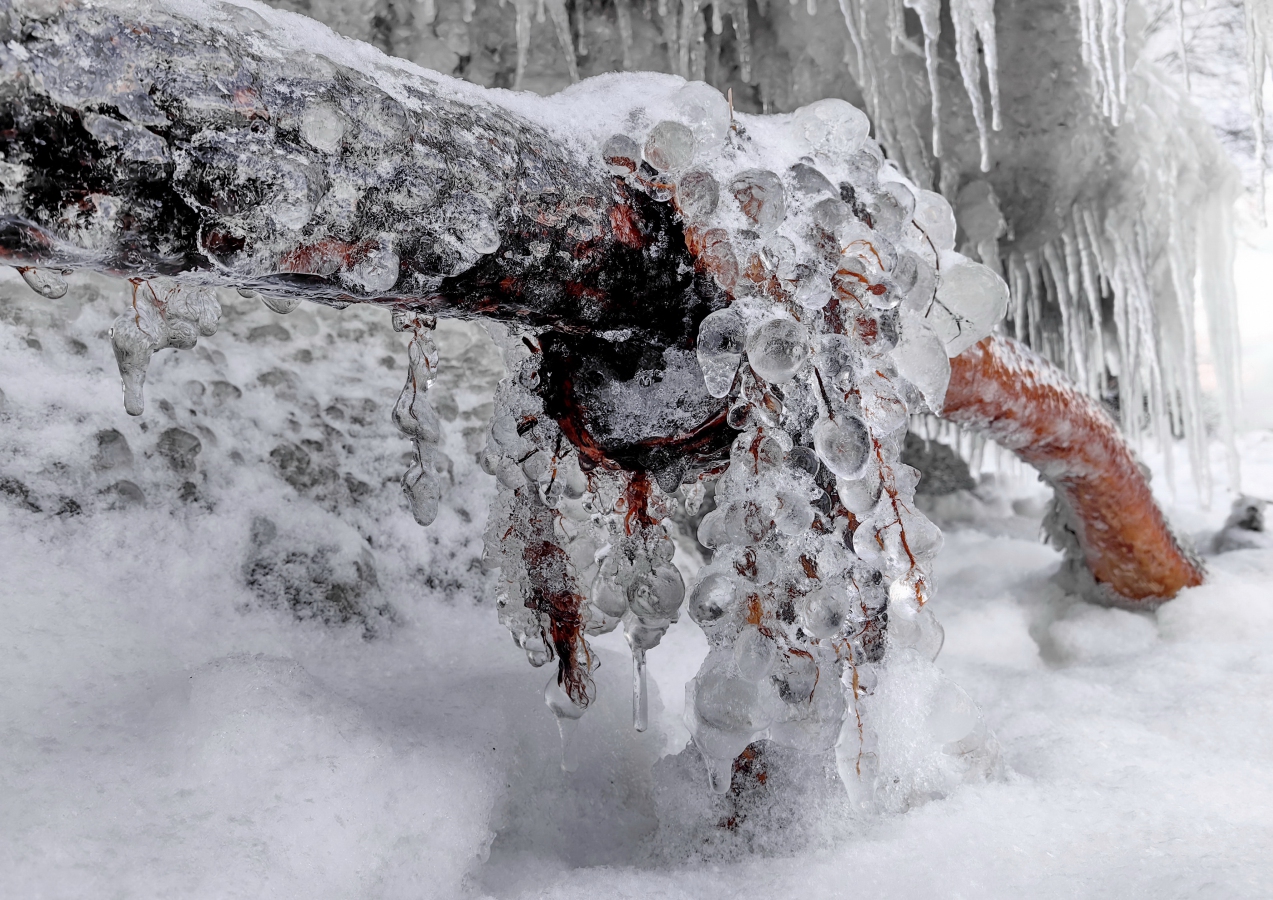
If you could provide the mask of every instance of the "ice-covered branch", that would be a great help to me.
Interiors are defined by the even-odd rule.
[[[1175,596],[1180,589],[1203,583],[1202,566],[1173,534],[1154,498],[1145,475],[1115,423],[1103,409],[1042,357],[1008,337],[989,337],[953,359],[943,415],[951,420],[980,430],[1036,468],[1057,491],[1058,527],[1071,529],[1083,562],[1106,600],[1123,605],[1149,607]]]

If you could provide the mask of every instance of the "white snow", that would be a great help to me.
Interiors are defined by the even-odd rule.
[[[703,810],[672,756],[685,745],[682,690],[707,650],[700,630],[685,616],[648,656],[653,689],[648,732],[632,732],[627,651],[618,632],[599,638],[598,701],[580,723],[577,773],[562,774],[554,718],[542,704],[542,680],[495,619],[494,585],[478,571],[483,515],[495,485],[475,464],[499,363],[477,327],[443,321],[435,335],[442,358],[432,391],[454,475],[432,528],[416,527],[397,482],[410,448],[389,417],[401,384],[407,340],[376,310],[303,307],[287,317],[223,291],[224,327],[189,353],[158,352],[150,370],[146,416],[126,417],[106,331],[128,286],[75,278],[65,298],[43,299],[11,273],[0,283],[0,676],[1,897],[467,897],[1266,897],[1273,893],[1273,594],[1273,548],[1209,556],[1210,581],[1149,614],[1100,609],[1066,595],[1049,580],[1060,558],[1035,539],[1042,495],[1028,477],[1002,479],[995,502],[955,501],[932,513],[945,532],[933,609],[947,631],[939,666],[978,703],[1002,750],[1009,775],[864,826],[850,825],[838,806],[797,795],[800,828],[754,821],[747,853]],[[247,587],[248,563],[322,549],[332,564],[319,572],[296,616]],[[1170,515],[1205,548],[1228,510],[1224,495],[1203,512],[1190,485],[1174,501],[1158,477]],[[1273,498],[1273,433],[1253,430],[1239,437],[1247,493]],[[159,453],[160,433],[176,426],[201,439],[193,474]],[[133,458],[98,452],[97,431],[122,432]],[[145,504],[130,506],[117,486],[124,479],[145,491]],[[345,607],[324,594],[323,577],[350,590]],[[352,560],[375,565],[375,585],[354,579]],[[283,444],[305,449],[307,467],[275,453]],[[260,517],[270,518],[277,535],[266,543]],[[318,622],[344,609],[349,624]]]

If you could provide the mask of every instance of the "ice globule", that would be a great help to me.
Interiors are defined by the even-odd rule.
[[[68,283],[60,272],[51,269],[24,266],[16,268],[28,286],[42,296],[48,299],[59,299],[67,293]]]
[[[212,288],[194,283],[185,283],[162,278],[131,279],[131,309],[116,319],[109,332],[121,378],[125,409],[129,415],[138,416],[144,412],[144,386],[148,365],[153,354],[162,348],[192,349],[199,337],[215,334],[222,309]]]

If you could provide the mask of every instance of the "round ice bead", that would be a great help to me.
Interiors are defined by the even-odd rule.
[[[726,308],[710,314],[700,323],[696,344],[696,354],[709,393],[715,397],[725,397],[731,389],[744,347],[745,334],[742,319],[734,310]]]
[[[763,233],[771,232],[778,227],[786,215],[785,201],[782,184],[777,175],[770,171],[759,169],[748,169],[738,174],[731,183],[730,189],[745,216]]]
[[[780,318],[767,321],[753,332],[747,342],[748,361],[753,371],[761,378],[773,384],[780,384],[787,381],[804,365],[810,354],[809,335],[804,326],[790,319]]]
[[[828,197],[816,203],[812,210],[812,217],[815,224],[829,234],[837,234],[839,230],[850,221],[852,215],[848,205],[839,199]]]
[[[820,460],[838,477],[851,480],[861,477],[870,455],[871,447],[871,437],[865,424],[855,416],[841,414],[835,420],[824,419],[815,425],[813,433],[814,447]]]
[[[608,616],[621,617],[628,611],[627,593],[624,587],[619,584],[613,576],[602,571],[594,579],[591,592],[591,602],[602,612]]]
[[[832,637],[845,625],[849,610],[849,598],[841,592],[828,588],[821,588],[806,596],[802,616],[804,629],[815,637],[821,639]]]
[[[791,122],[796,134],[804,140],[815,155],[828,159],[843,159],[858,151],[868,135],[870,124],[865,113],[843,100],[830,98],[817,101],[796,111]]]
[[[781,699],[786,703],[793,704],[806,702],[811,696],[818,681],[819,674],[816,662],[810,657],[798,654],[790,654],[785,659],[774,679]]]
[[[951,372],[950,361],[947,357],[944,346],[936,334],[920,316],[905,309],[902,315],[901,340],[891,352],[899,374],[919,390],[931,412],[940,415]]]
[[[263,303],[272,311],[278,314],[285,315],[289,314],[295,310],[301,302],[301,298],[299,297],[265,294],[258,295]]]
[[[827,194],[835,196],[838,192],[828,178],[813,166],[805,163],[797,163],[788,170],[797,190],[801,193],[808,195]]]
[[[708,625],[716,622],[725,616],[734,604],[736,595],[736,584],[726,576],[719,574],[710,574],[699,581],[691,593],[688,606],[689,615],[700,626]]]
[[[725,675],[716,670],[698,677],[695,695],[695,711],[700,719],[707,724],[726,732],[752,732],[762,729],[767,723],[756,684],[743,678]]]
[[[648,136],[644,146],[644,157],[655,169],[663,172],[676,171],[687,167],[693,160],[697,142],[692,130],[679,122],[663,121],[655,125]]]
[[[941,195],[931,191],[920,190],[916,198],[914,213],[914,221],[938,252],[945,251],[953,249],[956,235],[956,220],[952,208]]]
[[[728,100],[719,91],[704,82],[694,81],[677,90],[672,96],[671,101],[679,112],[682,119],[694,134],[700,146],[711,152],[723,144],[728,136],[731,118]]]
[[[301,117],[300,132],[304,140],[316,149],[325,153],[332,153],[340,147],[347,128],[345,117],[342,113],[330,104],[322,101],[312,101],[307,103]]]
[[[619,176],[630,174],[636,171],[639,165],[641,157],[641,150],[637,142],[627,135],[617,134],[609,138],[602,147],[601,155],[605,163],[612,174]]]
[[[708,172],[696,169],[687,173],[678,180],[675,190],[676,203],[683,217],[690,222],[698,222],[706,220],[715,212],[719,201],[719,187],[715,178]]]
[[[795,276],[796,269],[796,249],[794,243],[788,238],[782,235],[773,235],[762,245],[760,257],[765,267],[780,279],[788,280]]]
[[[832,288],[829,278],[820,272],[813,271],[801,278],[797,285],[794,297],[797,304],[806,309],[813,310],[823,309],[832,297]]]
[[[936,291],[936,301],[928,317],[929,324],[943,341],[949,356],[953,358],[989,334],[1007,312],[1009,291],[1002,278],[986,266],[952,253],[942,258],[942,269]]]
[[[581,717],[587,708],[576,704],[569,696],[559,682],[558,676],[554,675],[547,683],[544,694],[546,704],[559,719],[577,719]]]
[[[659,619],[670,620],[676,618],[685,592],[684,582],[677,568],[670,563],[665,562],[655,568],[652,572],[638,576],[628,590],[629,605],[634,613],[642,619]]]
[[[734,661],[741,677],[749,681],[757,682],[768,676],[772,671],[777,661],[778,655],[777,647],[773,640],[760,632],[757,628],[749,626],[743,629],[736,638],[734,644]]]
[[[792,469],[804,472],[811,476],[816,476],[820,468],[820,463],[816,454],[811,448],[804,446],[795,446],[786,455],[786,461]]]

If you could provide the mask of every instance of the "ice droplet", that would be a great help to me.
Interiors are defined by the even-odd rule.
[[[685,122],[694,134],[699,147],[713,150],[725,143],[730,127],[730,112],[728,102],[720,92],[705,82],[693,81],[679,89],[672,97],[672,102],[679,110]]]
[[[780,384],[790,379],[804,364],[809,357],[811,350],[808,333],[805,327],[791,319],[781,318],[769,320],[754,331],[747,341],[748,361],[753,371],[764,380],[774,384]]]
[[[316,149],[326,153],[333,153],[341,146],[347,127],[344,115],[331,104],[321,101],[312,101],[307,103],[301,117],[300,132],[305,141]]]
[[[644,148],[644,158],[657,170],[663,172],[677,171],[685,168],[693,161],[697,142],[692,130],[679,122],[663,121],[655,125],[647,138]]]
[[[672,620],[676,618],[685,593],[684,581],[677,568],[669,562],[657,567],[648,574],[637,576],[628,591],[628,601],[632,611],[640,618],[649,620],[658,619]]]
[[[39,294],[48,299],[60,299],[68,292],[68,284],[61,274],[53,269],[30,267],[17,267],[19,272],[26,284]]]
[[[708,172],[701,170],[694,170],[687,173],[678,180],[675,191],[676,204],[685,220],[692,223],[706,220],[716,211],[719,200],[719,187],[715,178]]]
[[[301,297],[264,294],[259,294],[261,301],[272,311],[278,314],[284,315],[289,314],[295,310],[301,303]]]
[[[897,346],[891,351],[899,374],[919,390],[932,413],[940,415],[951,372],[950,363],[941,340],[922,318],[908,310],[903,310],[901,320],[901,338]]]
[[[710,574],[702,579],[695,587],[691,594],[688,606],[689,615],[699,626],[707,626],[722,619],[734,605],[736,586],[732,580],[722,574]]]
[[[641,150],[637,142],[627,135],[617,134],[609,138],[602,147],[602,157],[611,173],[618,176],[630,174],[636,171],[641,159]]]
[[[928,323],[945,345],[950,358],[958,355],[991,333],[1007,312],[1009,296],[1008,289],[1002,278],[984,265],[954,254],[948,254],[942,260],[942,268],[934,301],[927,316]]]
[[[745,216],[763,233],[771,232],[781,224],[787,213],[782,183],[775,173],[761,169],[748,169],[738,174],[731,183],[730,189]]]
[[[830,98],[814,102],[796,111],[791,122],[797,135],[805,140],[814,154],[830,160],[844,159],[857,152],[862,146],[869,132],[870,124],[865,113],[843,100]]]
[[[871,438],[865,424],[856,416],[841,414],[836,420],[823,419],[814,428],[813,434],[815,451],[824,465],[837,476],[849,480],[860,478],[869,458],[871,447]]]
[[[737,313],[729,309],[723,309],[708,315],[700,324],[696,344],[697,357],[709,393],[714,397],[724,397],[728,395],[733,384],[744,348],[745,333],[742,321]]]
[[[734,640],[734,661],[741,677],[749,682],[759,682],[771,673],[777,661],[778,652],[776,644],[764,635],[754,626],[748,626]]]

